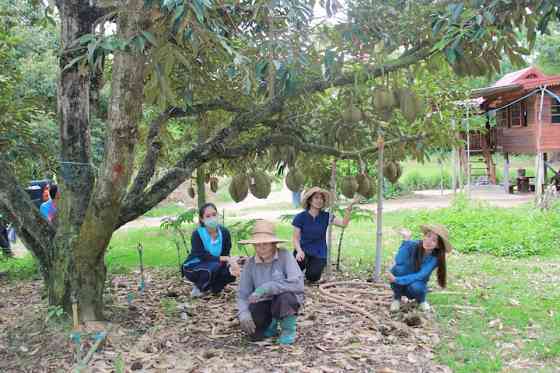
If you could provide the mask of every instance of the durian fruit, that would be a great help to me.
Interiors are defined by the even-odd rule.
[[[348,176],[344,178],[342,182],[341,191],[344,196],[348,198],[353,198],[358,189],[358,183],[355,177],[351,176]]]
[[[378,87],[380,88],[376,88],[373,94],[373,104],[376,109],[381,112],[391,111],[395,105],[395,98],[393,92],[388,89],[383,87]]]
[[[368,189],[365,188],[365,182],[362,190],[361,187],[358,191],[358,193],[367,199],[374,197],[377,192],[377,183],[375,179],[370,177],[366,177],[368,181]]]
[[[291,168],[286,176],[286,185],[290,191],[294,192],[298,192],[303,190],[304,185],[305,181],[305,176],[296,168]]]
[[[255,171],[251,176],[251,182],[249,187],[251,194],[257,198],[262,199],[266,199],[271,191],[271,180],[265,172],[261,171]]]
[[[218,189],[218,178],[214,177],[211,177],[210,180],[210,188],[213,193],[216,193]]]
[[[271,160],[275,163],[277,163],[283,161],[283,157],[282,150],[280,146],[275,145],[269,148],[269,156]]]
[[[402,168],[398,162],[390,161],[384,165],[383,172],[384,176],[392,183],[396,183],[402,174]]]
[[[269,150],[269,155],[271,159],[274,163],[286,162],[288,165],[292,165],[295,163],[297,156],[297,152],[295,148],[291,146],[283,146],[273,145]]]
[[[233,177],[229,187],[229,193],[232,198],[236,203],[240,202],[246,198],[248,194],[249,188],[249,179],[245,174],[240,174]]]
[[[419,117],[424,110],[424,104],[422,100],[413,92],[409,90],[402,89],[399,94],[400,102],[399,100],[400,109],[405,119],[411,123],[415,121],[417,117]]]
[[[356,180],[358,183],[358,188],[357,193],[361,195],[367,194],[371,187],[369,178],[366,174],[362,173],[356,176]]]
[[[353,105],[350,105],[349,107],[345,109],[342,113],[342,118],[345,123],[356,123],[362,120],[363,114],[362,116],[362,111],[357,107]]]

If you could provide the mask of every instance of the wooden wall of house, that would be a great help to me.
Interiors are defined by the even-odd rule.
[[[498,128],[498,147],[502,152],[515,153],[535,153],[536,141],[534,127],[523,127],[519,128]]]
[[[545,95],[543,106],[542,124],[541,135],[541,139],[539,149],[542,151],[560,151],[560,123],[552,123],[551,114],[551,106],[554,99],[549,95]],[[556,87],[553,89],[549,89],[558,95],[560,95],[560,88]],[[538,105],[535,107],[538,108]]]

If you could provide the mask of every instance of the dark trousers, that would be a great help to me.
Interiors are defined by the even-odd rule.
[[[326,258],[322,258],[306,254],[305,252],[305,256],[304,261],[298,262],[301,270],[305,272],[305,278],[310,282],[315,282],[320,280],[323,271],[327,263]],[[294,256],[298,253],[294,250]]]
[[[273,318],[276,319],[282,319],[288,316],[297,314],[300,305],[294,293],[290,292],[286,292],[273,296],[272,299],[250,304],[249,309],[256,327],[255,334],[251,338],[255,340],[262,339],[264,332],[270,324]]]
[[[393,298],[396,300],[400,300],[402,296],[406,296],[410,300],[414,299],[417,303],[421,303],[425,301],[427,292],[427,284],[422,281],[417,281],[407,285],[399,285],[395,283],[391,283],[391,287],[393,290]]]
[[[230,274],[228,267],[224,263],[210,262],[211,263],[203,262],[195,265],[183,268],[183,275],[190,281],[200,290],[204,292],[209,290],[213,293],[216,294],[222,291],[227,284],[234,282],[236,278]]]

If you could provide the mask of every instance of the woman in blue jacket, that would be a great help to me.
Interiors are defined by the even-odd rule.
[[[215,205],[211,203],[207,203],[199,209],[199,226],[193,233],[191,237],[191,253],[183,264],[182,268],[183,276],[193,283],[193,288],[191,294],[192,297],[198,297],[209,291],[216,294],[222,291],[227,284],[235,281],[235,277],[231,275],[228,264],[231,247],[231,239],[229,231],[224,227],[218,224],[217,209]]]
[[[450,242],[447,230],[443,225],[422,225],[423,239],[419,241],[409,240],[411,232],[403,231],[404,240],[395,258],[395,264],[387,275],[393,291],[393,301],[390,308],[392,312],[400,311],[400,301],[402,296],[406,296],[410,300],[415,299],[422,311],[429,311],[430,307],[426,299],[428,281],[433,270],[437,268],[437,279],[439,286],[446,288],[446,254],[450,253],[453,248]]]

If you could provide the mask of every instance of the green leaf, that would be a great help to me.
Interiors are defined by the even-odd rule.
[[[205,15],[204,9],[203,6],[199,0],[193,0],[191,4],[190,5],[194,12],[195,12],[197,19],[200,24],[204,23]]]
[[[86,58],[86,56],[85,55],[81,55],[72,59],[62,70],[62,72],[63,72],[69,69],[77,63]]]
[[[147,41],[154,46],[157,46],[157,42],[155,37],[151,32],[147,31],[143,31],[142,34]]]

